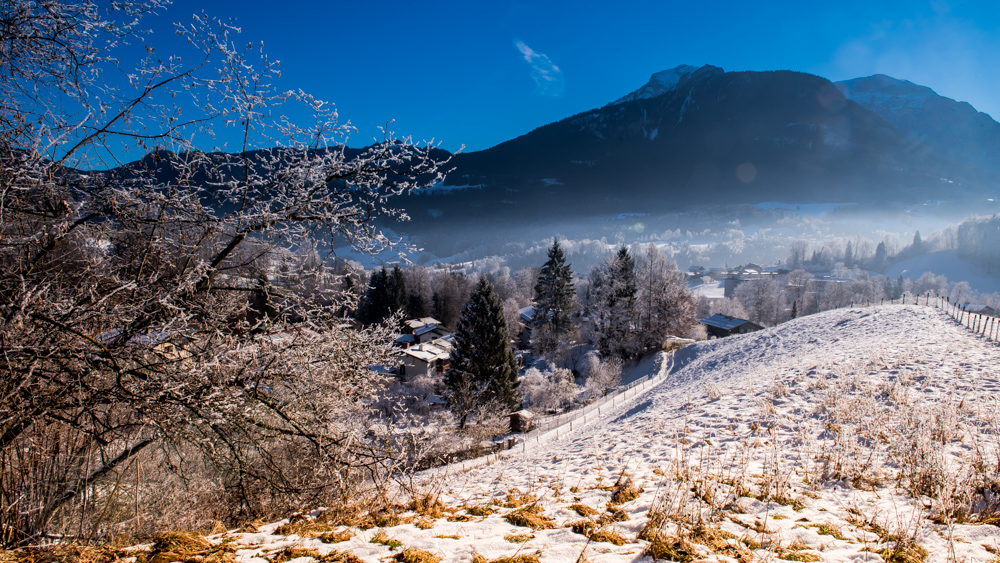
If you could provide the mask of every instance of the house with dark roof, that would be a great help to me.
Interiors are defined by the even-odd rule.
[[[534,328],[534,321],[535,309],[534,305],[529,305],[518,310],[520,331],[516,336],[517,340],[517,344],[519,348],[525,349],[529,347],[533,328]]]
[[[745,319],[742,319],[721,314],[716,314],[699,320],[699,323],[705,325],[708,335],[720,338],[736,334],[743,334],[756,331],[763,329],[762,326]]]

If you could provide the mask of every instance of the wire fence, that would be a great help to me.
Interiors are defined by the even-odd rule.
[[[619,386],[615,391],[581,408],[557,415],[533,420],[531,430],[520,435],[508,436],[495,444],[492,451],[471,459],[456,460],[448,465],[437,467],[428,471],[447,473],[466,470],[483,465],[488,465],[515,452],[522,452],[530,450],[569,434],[586,426],[595,421],[603,419],[664,381],[673,367],[673,352],[666,353],[656,372],[638,379],[626,385]]]
[[[943,296],[937,296],[927,292],[924,296],[910,294],[910,303],[940,309],[950,316],[967,329],[989,341],[997,342],[1000,337],[1000,319],[995,315],[969,310],[970,304],[951,303],[949,299]],[[904,305],[908,302],[905,294],[900,300],[890,299],[890,304],[894,304],[898,301]],[[885,305],[885,299],[881,299],[878,304]],[[875,304],[870,302],[865,302],[866,306]],[[851,307],[856,306],[852,302]]]

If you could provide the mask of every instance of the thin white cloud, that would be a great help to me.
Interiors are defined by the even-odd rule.
[[[536,52],[523,42],[515,39],[515,46],[522,54],[525,61],[529,64],[531,76],[535,82],[537,94],[549,96],[560,96],[564,91],[565,83],[562,71],[544,54]]]

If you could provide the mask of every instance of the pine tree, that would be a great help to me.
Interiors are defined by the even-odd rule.
[[[454,332],[455,346],[451,355],[450,366],[445,375],[450,406],[459,418],[460,428],[464,428],[469,415],[479,407],[491,402],[513,410],[521,404],[521,397],[518,391],[518,372],[505,317],[503,305],[497,296],[492,285],[485,277],[481,277],[462,313]]]
[[[797,307],[797,302],[793,300],[793,305],[791,311],[790,318],[793,319],[797,318],[798,314]]]
[[[559,345],[575,329],[575,289],[572,279],[572,271],[558,242],[554,238],[552,247],[548,250],[548,259],[542,267],[535,287],[536,303],[533,321],[535,328],[533,332],[533,344],[539,353],[553,352]]]
[[[401,268],[397,264],[391,272],[383,267],[372,272],[366,292],[359,306],[356,317],[359,322],[366,326],[379,323],[398,313],[407,311],[407,298],[405,284]]]
[[[875,252],[875,259],[878,265],[884,263],[887,258],[887,248],[885,242],[881,241],[878,245]]]

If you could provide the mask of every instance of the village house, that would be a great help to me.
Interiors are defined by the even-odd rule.
[[[399,372],[400,379],[409,380],[422,375],[431,375],[435,372],[442,373],[449,368],[450,356],[454,348],[454,338],[452,334],[445,337],[435,339],[429,342],[415,344],[403,350]]]
[[[706,318],[700,319],[698,322],[704,325],[709,336],[720,338],[736,334],[743,334],[760,330],[764,327],[745,319],[742,319],[721,314],[716,314]]]
[[[522,308],[518,310],[520,331],[517,336],[517,343],[519,348],[523,349],[527,349],[530,345],[532,330],[534,323],[535,306],[531,305]]]

